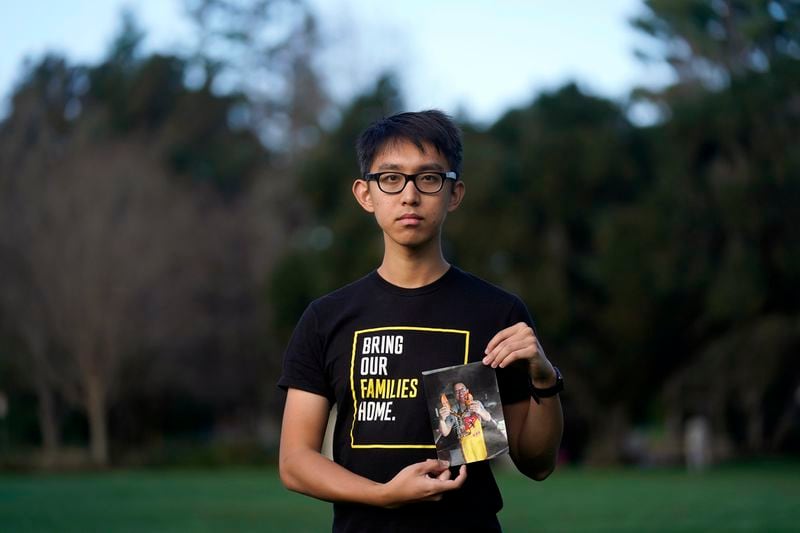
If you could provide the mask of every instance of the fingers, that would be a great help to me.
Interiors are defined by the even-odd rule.
[[[444,461],[432,459],[429,459],[424,462],[417,464],[422,472],[426,474],[435,474],[432,476],[427,476],[431,479],[441,483],[441,489],[437,487],[437,491],[440,490],[452,490],[460,487],[466,478],[466,465],[461,465],[459,469],[459,474],[455,479],[451,479],[452,475],[450,470],[448,461]]]
[[[539,355],[541,348],[532,328],[522,321],[501,331],[493,337],[487,346],[486,355],[483,359],[483,363],[494,368],[504,368],[515,361],[522,359],[532,359]]]
[[[437,488],[438,492],[422,499],[421,501],[438,501],[442,499],[443,492],[459,489],[465,482],[467,475],[466,465],[460,465],[458,476],[452,480],[449,479],[450,475],[450,470],[446,470],[447,479],[441,480],[442,482]],[[441,476],[446,475],[443,472]]]
[[[438,476],[442,471],[447,471],[449,467],[449,462],[435,459],[427,459],[426,461],[418,463],[415,466],[418,473],[423,474],[428,474],[433,473]]]
[[[437,495],[441,496],[441,492],[444,492],[460,488],[466,480],[467,472],[466,465],[460,465],[459,472],[455,479],[451,479],[451,473],[450,469],[447,469],[437,476],[436,481],[440,482],[435,488]]]
[[[514,325],[504,329],[497,333],[489,342],[485,350],[485,353],[488,354],[492,352],[502,341],[509,337],[513,335],[517,328],[520,323]]]
[[[389,507],[393,507],[414,501],[439,501],[443,492],[459,489],[466,478],[466,468],[463,464],[459,470],[459,474],[455,479],[451,479],[452,475],[447,461],[441,461],[434,459],[430,459],[423,462],[412,464],[400,471],[388,484],[392,486]]]
[[[535,353],[535,349],[529,343],[524,340],[518,340],[512,341],[510,340],[497,348],[494,353],[487,356],[492,358],[490,365],[495,368],[498,366],[507,366],[505,365],[512,361],[505,361],[511,357],[513,361],[519,358],[533,355]],[[504,361],[506,364],[501,365]]]
[[[467,475],[466,465],[460,465],[458,476],[452,480],[441,480],[444,482],[437,487],[438,492],[422,499],[421,501],[437,501],[441,500],[444,492],[459,489],[465,482]],[[447,477],[450,478],[450,472],[448,468],[447,473]]]
[[[504,368],[516,360],[525,359],[532,359],[538,352],[536,345],[527,340],[517,340],[506,342],[497,347],[494,352],[484,357],[483,362],[493,368],[499,367]]]
[[[462,486],[466,479],[467,473],[466,465],[462,464],[459,468],[459,472],[456,478],[451,480],[451,471],[448,469],[443,472],[436,479],[447,482],[447,488],[443,490],[453,490]]]

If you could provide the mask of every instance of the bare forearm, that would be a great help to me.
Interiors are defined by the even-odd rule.
[[[461,488],[466,478],[466,468],[462,465],[456,478],[452,479],[447,463],[432,459],[406,466],[387,483],[377,483],[349,471],[313,450],[308,449],[281,456],[280,463],[280,476],[286,488],[320,499],[337,502],[350,502],[392,508],[416,501],[439,501],[443,492]]]
[[[527,476],[539,480],[546,478],[554,469],[563,430],[563,416],[558,395],[540,399],[541,403],[530,400],[504,406],[504,413],[508,430],[509,446],[512,458],[518,469]],[[558,385],[561,376],[547,358],[541,345],[538,340],[532,327],[524,322],[520,322],[498,332],[489,342],[486,348],[483,363],[495,368],[506,368],[515,363],[524,361],[527,366],[528,376],[536,389],[545,390]]]
[[[319,499],[336,502],[351,502],[384,507],[394,507],[414,501],[434,501],[442,498],[441,492],[459,489],[466,478],[466,469],[462,468],[456,478],[452,479],[447,463],[432,459],[409,465],[402,469],[388,483],[378,483],[356,474],[320,454],[329,408],[328,401],[325,397],[290,387],[287,395],[281,437],[279,467],[281,480],[287,488]]]
[[[348,470],[315,451],[311,450],[298,450],[291,453],[283,454],[280,459],[280,476],[283,483],[288,489],[320,499],[335,502],[349,502],[380,506],[385,504],[382,500],[382,489],[383,485],[358,475]]]
[[[563,431],[563,416],[559,396],[548,398],[541,398],[539,405],[531,399],[527,405],[523,404],[519,407],[527,407],[527,412],[525,412],[518,432],[514,439],[516,445],[512,447],[512,458],[520,471],[527,476],[539,480],[546,478],[554,469]]]

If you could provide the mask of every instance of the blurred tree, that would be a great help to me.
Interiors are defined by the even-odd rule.
[[[20,213],[21,209],[28,209],[26,193],[40,185],[29,179],[21,179],[32,166],[34,172],[40,172],[46,161],[45,155],[33,149],[36,144],[58,145],[59,134],[66,127],[65,110],[75,103],[74,97],[83,90],[82,82],[85,78],[85,71],[78,69],[68,69],[63,61],[54,57],[46,57],[39,68],[30,72],[31,82],[49,89],[38,93],[21,91],[16,94],[14,105],[26,117],[12,126],[12,118],[7,119],[0,131],[3,141],[0,151],[1,168],[0,179],[0,257],[0,279],[2,283],[2,298],[0,302],[0,312],[9,334],[17,338],[13,352],[26,355],[16,361],[20,376],[27,377],[27,384],[37,393],[40,431],[42,438],[44,463],[51,463],[58,453],[60,437],[56,403],[58,395],[56,388],[59,370],[54,363],[54,338],[44,299],[43,288],[31,270],[30,258],[20,253],[20,247],[28,244],[31,225],[35,222],[34,213]],[[8,135],[9,129],[16,130],[17,135]],[[51,124],[49,128],[41,128],[41,124]]]
[[[69,69],[63,62],[47,59],[31,74],[29,83],[16,94],[13,114],[3,125],[2,167],[15,170],[5,175],[3,191],[5,234],[17,262],[23,264],[22,275],[11,279],[27,292],[11,310],[32,357],[35,379],[58,383],[61,394],[86,409],[91,431],[92,459],[100,465],[108,461],[106,419],[109,395],[114,392],[123,358],[136,353],[138,342],[146,336],[148,305],[163,306],[179,283],[168,278],[175,258],[184,250],[192,220],[187,206],[174,186],[170,189],[157,154],[140,142],[98,138],[94,130],[103,122],[104,109],[93,106],[88,97],[76,104],[68,81],[87,74],[81,69]],[[70,105],[81,105],[80,117],[62,119],[54,114],[60,103],[66,112]],[[46,354],[51,339],[71,357],[67,359]],[[43,437],[52,440],[51,420],[45,415]],[[41,409],[48,411],[47,395],[40,393]],[[28,133],[23,146],[13,146],[21,134]],[[42,112],[53,114],[54,121],[40,120]]]
[[[656,158],[654,187],[645,200],[657,217],[650,235],[663,244],[648,259],[659,291],[664,297],[659,327],[668,332],[676,356],[664,376],[667,416],[675,420],[697,413],[710,417],[720,454],[734,453],[739,445],[753,453],[765,450],[765,435],[776,432],[777,422],[800,382],[786,378],[786,370],[795,367],[788,357],[800,339],[796,328],[800,242],[792,229],[800,222],[800,175],[797,95],[800,85],[800,3],[793,1],[692,1],[678,2],[646,2],[651,12],[633,23],[666,47],[665,59],[676,69],[678,83],[652,96],[670,109],[670,120],[651,132]],[[745,428],[738,432],[729,422],[734,410]],[[745,347],[755,338],[760,339],[757,358]]]
[[[174,56],[141,56],[137,46],[142,34],[129,16],[104,62],[92,67],[70,65],[51,56],[32,66],[15,92],[11,114],[0,126],[0,252],[3,256],[4,322],[9,322],[27,348],[33,380],[57,387],[58,394],[84,409],[89,423],[92,460],[101,465],[108,461],[108,414],[115,405],[133,406],[144,395],[171,399],[182,394],[204,405],[211,418],[229,424],[254,423],[261,414],[264,380],[274,382],[278,358],[264,357],[264,348],[274,348],[263,325],[269,314],[258,296],[265,276],[285,245],[285,225],[297,217],[290,192],[294,186],[284,162],[278,166],[255,134],[235,119],[248,102],[239,92],[217,95],[209,85],[186,88],[187,62]],[[154,424],[123,409],[119,423],[114,421],[111,429],[133,437],[132,426]],[[42,414],[43,436],[50,438],[44,428],[57,425]],[[39,403],[45,407],[47,396],[42,392]]]
[[[687,243],[683,262],[673,264],[675,289],[691,303],[693,321],[682,335],[697,357],[696,365],[710,366],[715,357],[726,362],[715,367],[716,386],[706,390],[719,400],[701,408],[696,401],[686,408],[710,415],[720,443],[733,437],[726,421],[731,405],[738,405],[746,428],[745,448],[756,453],[764,450],[764,436],[774,430],[774,419],[764,420],[763,413],[776,409],[769,404],[787,405],[800,381],[784,379],[786,370],[791,367],[789,355],[800,340],[794,325],[799,312],[800,243],[793,228],[800,224],[800,142],[800,111],[796,102],[800,84],[800,60],[777,60],[768,74],[754,73],[734,79],[728,90],[673,103],[673,119],[665,128],[664,163],[659,170],[659,196],[674,214],[667,225],[674,241]],[[681,373],[668,387],[671,391],[695,390],[697,374]],[[750,332],[749,338],[760,338],[759,356],[754,358],[749,350],[732,348],[744,332]],[[746,393],[731,384],[742,383],[742,373],[750,376]]]
[[[57,404],[57,380],[52,363],[52,348],[46,321],[47,317],[42,306],[42,295],[30,294],[37,289],[27,278],[29,274],[23,265],[19,264],[19,256],[11,250],[12,243],[7,232],[0,239],[0,274],[7,282],[0,285],[0,322],[7,331],[0,333],[0,338],[8,343],[0,352],[0,365],[5,364],[6,376],[1,372],[0,388],[9,387],[16,381],[16,388],[35,390],[38,406],[38,421],[42,444],[42,463],[46,466],[54,464],[60,452],[59,410]],[[9,358],[4,362],[1,351],[22,351],[26,356]],[[5,222],[0,216],[0,222]]]
[[[728,84],[732,77],[743,75],[749,72],[763,72],[769,70],[773,62],[785,56],[800,60],[800,2],[791,0],[646,0],[647,13],[632,20],[633,26],[657,40],[666,60],[675,70],[683,87],[694,82],[700,82],[709,87],[719,88]],[[643,52],[639,52],[640,57],[661,60]]]
[[[319,37],[315,21],[306,3],[301,0],[184,0],[188,15],[197,28],[197,38],[187,74],[192,83],[204,86],[221,95],[234,91],[245,95],[248,100],[235,110],[234,120],[258,133],[262,141],[271,148],[292,155],[312,145],[319,137],[320,119],[330,104],[313,60],[319,47]]]

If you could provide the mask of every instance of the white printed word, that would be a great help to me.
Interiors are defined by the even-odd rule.
[[[392,401],[364,401],[359,403],[357,417],[357,421],[377,421],[375,420],[392,421],[396,419],[392,414]]]
[[[399,335],[383,335],[379,336],[365,336],[362,347],[362,354],[366,355],[373,354],[402,354],[403,350],[403,337]]]

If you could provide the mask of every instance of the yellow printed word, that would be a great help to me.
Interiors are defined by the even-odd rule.
[[[418,378],[384,379],[376,379],[370,378],[360,380],[361,398],[365,399],[369,398],[378,399],[407,398],[415,398],[418,394]]]

